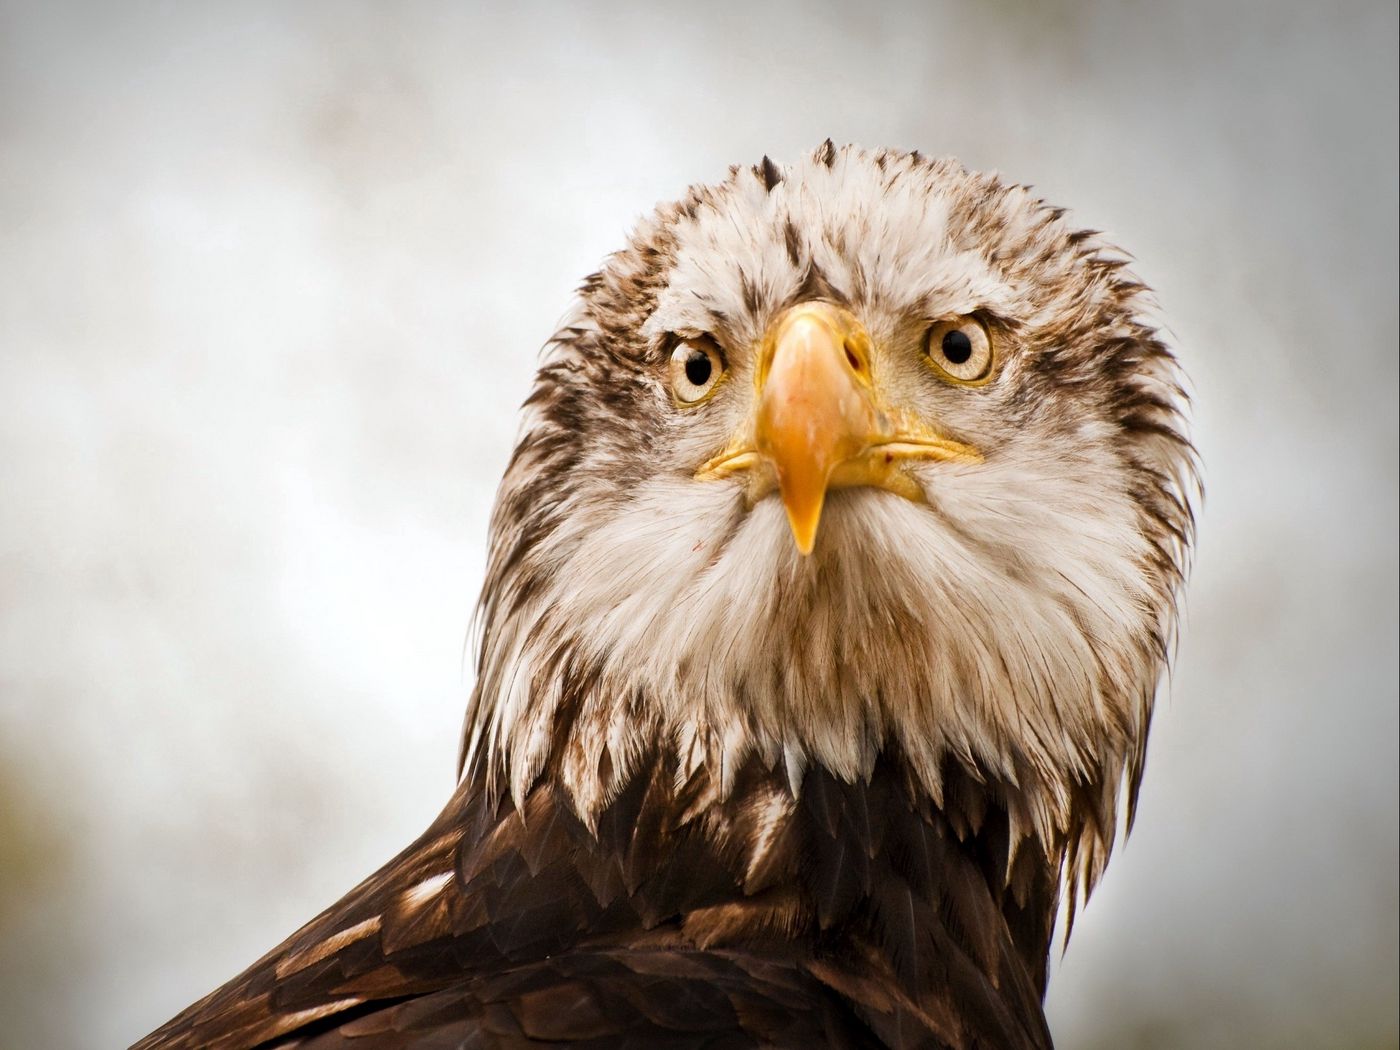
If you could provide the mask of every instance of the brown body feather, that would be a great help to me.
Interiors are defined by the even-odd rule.
[[[590,832],[544,776],[520,812],[504,792],[489,793],[472,777],[425,834],[397,858],[243,974],[137,1045],[140,1050],[258,1047],[524,1047],[552,1045],[666,1047],[828,1046],[1037,1049],[1051,1045],[1040,1008],[1058,886],[1044,857],[1023,851],[1007,873],[1008,826],[996,786],[949,768],[948,813],[923,796],[901,759],[885,755],[868,782],[846,783],[817,769],[808,774],[795,801],[781,772],[748,765],[725,801],[696,808],[708,792],[697,782],[676,787],[675,765],[659,753],[642,765]],[[430,894],[415,900],[412,888],[445,873]]]

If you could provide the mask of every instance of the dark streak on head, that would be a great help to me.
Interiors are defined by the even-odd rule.
[[[847,298],[832,286],[825,274],[816,264],[812,263],[807,267],[803,281],[793,297],[793,303],[817,300],[823,300],[850,307]]]
[[[743,301],[746,310],[750,316],[756,316],[760,311],[762,297],[757,282],[745,271],[740,269],[738,273]]]
[[[801,236],[790,217],[784,220],[784,227],[783,231],[785,247],[790,261],[794,267],[800,265]]]
[[[756,173],[764,183],[766,191],[771,193],[774,188],[783,181],[783,175],[771,159],[766,154],[762,159],[760,166],[756,169]]]

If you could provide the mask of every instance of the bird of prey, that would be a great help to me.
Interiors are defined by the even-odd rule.
[[[1172,647],[1199,483],[1179,367],[1147,317],[1147,293],[1114,250],[1021,186],[917,154],[827,144],[785,167],[766,159],[659,208],[582,284],[576,308],[546,347],[494,512],[458,787],[441,814],[415,843],[244,972],[136,1045],[142,1048],[904,1047],[1021,1049],[1052,1045],[1041,1006],[1060,901],[1069,920],[1101,876],[1120,826],[1131,824],[1155,693]]]

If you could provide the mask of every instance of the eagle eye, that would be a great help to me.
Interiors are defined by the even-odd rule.
[[[985,326],[974,317],[961,317],[955,319],[936,323],[930,327],[925,340],[925,354],[931,365],[941,378],[954,383],[966,385],[983,383],[990,378],[994,356],[990,336]]]
[[[710,337],[685,338],[677,344],[670,357],[669,370],[671,385],[677,403],[684,406],[692,406],[705,400],[713,393],[725,369],[724,361],[719,349]]]

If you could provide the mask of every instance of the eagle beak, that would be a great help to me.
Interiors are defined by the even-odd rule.
[[[806,556],[813,548],[826,493],[833,474],[840,465],[861,457],[889,427],[875,403],[870,386],[869,339],[860,323],[845,311],[826,303],[803,303],[783,314],[771,329],[761,353],[762,371],[754,431],[755,451],[772,466],[797,548]]]
[[[864,327],[848,310],[818,300],[792,306],[774,321],[759,347],[756,372],[757,402],[751,425],[724,451],[697,471],[697,478],[721,478],[747,472],[751,501],[776,487],[782,499],[796,546],[804,556],[813,551],[826,495],[832,487],[877,486],[917,502],[924,501],[923,489],[904,468],[909,460],[982,461],[975,449],[943,437],[910,413],[887,406],[879,396],[872,378],[872,343]]]

